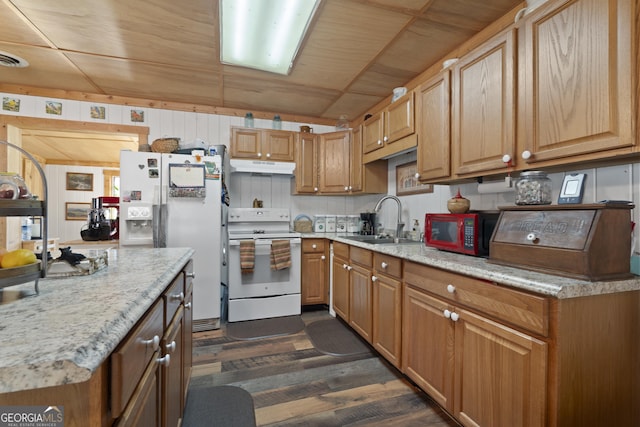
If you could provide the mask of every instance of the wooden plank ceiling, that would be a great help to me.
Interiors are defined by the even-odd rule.
[[[350,120],[360,118],[370,108],[389,96],[395,86],[402,86],[480,30],[522,2],[517,0],[323,0],[310,32],[290,75],[284,76],[224,65],[219,62],[218,0],[154,0],[133,2],[122,0],[0,0],[0,50],[23,57],[31,64],[28,68],[0,68],[0,83],[4,84],[173,102],[334,119],[345,113]]]
[[[10,87],[52,89],[70,92],[145,99],[164,102],[217,107],[246,111],[279,113],[284,117],[291,116],[333,120],[344,114],[351,120],[360,119],[370,109],[391,96],[392,88],[404,85],[489,24],[521,4],[523,0],[323,0],[290,75],[284,76],[220,64],[219,56],[218,0],[191,0],[184,2],[169,0],[130,1],[122,0],[0,0],[0,51],[26,59],[31,66],[24,68],[0,67],[0,91]]]

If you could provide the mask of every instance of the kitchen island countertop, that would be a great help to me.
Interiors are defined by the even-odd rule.
[[[303,233],[303,238],[324,238],[398,257],[407,260],[480,279],[501,284],[528,291],[561,299],[620,292],[640,290],[640,276],[632,275],[629,279],[605,281],[589,281],[548,274],[492,263],[486,258],[476,257],[443,251],[427,247],[421,242],[402,244],[371,244],[348,239],[349,234],[341,233]]]
[[[128,249],[108,249],[108,266],[91,275],[62,278],[46,278],[39,281],[39,294],[10,301],[11,296],[20,292],[34,293],[33,282],[4,288],[0,307],[0,393],[78,383],[89,380],[92,374],[107,358],[186,264],[194,253],[191,248],[149,249],[144,248]]]

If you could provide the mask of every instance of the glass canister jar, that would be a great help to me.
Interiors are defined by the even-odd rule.
[[[516,205],[542,205],[551,204],[552,200],[552,184],[545,171],[528,171],[526,172],[522,172],[516,183]]]

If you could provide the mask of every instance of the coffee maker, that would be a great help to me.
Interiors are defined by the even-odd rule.
[[[360,217],[362,224],[361,230],[360,234],[365,235],[376,235],[376,213],[371,213],[367,212],[365,213],[360,213]]]

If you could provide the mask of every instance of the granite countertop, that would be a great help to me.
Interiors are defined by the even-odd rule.
[[[13,294],[34,292],[33,282],[4,288],[0,307],[0,393],[39,388],[88,381],[93,373],[107,358],[193,255],[193,250],[189,248],[168,248],[164,249],[140,248],[108,249],[108,266],[90,275],[61,278],[46,278],[39,281],[39,294],[11,300]]]
[[[340,233],[303,233],[304,238],[325,238],[386,254],[426,265],[524,290],[553,297],[560,299],[629,291],[640,290],[640,276],[633,276],[629,279],[623,280],[601,281],[589,281],[548,274],[491,263],[489,259],[447,252],[427,247],[423,243],[395,244],[371,244],[348,239],[348,234]]]

